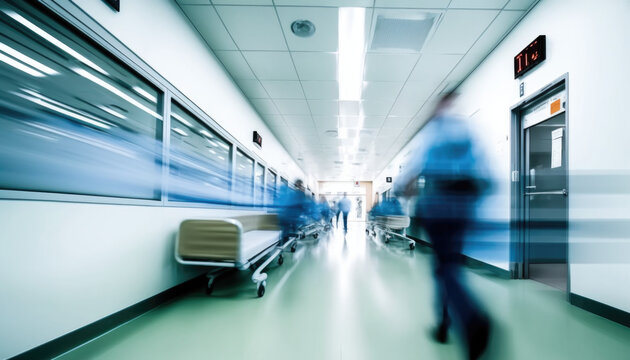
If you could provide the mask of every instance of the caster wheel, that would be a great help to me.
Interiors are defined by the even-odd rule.
[[[413,243],[409,244],[409,248],[410,250],[414,250],[415,249],[415,245],[416,244]]]
[[[263,297],[265,293],[266,283],[264,280],[263,282],[258,285],[257,294],[258,297]]]
[[[293,254],[294,253],[296,252],[296,247],[294,244],[293,246],[291,246],[290,250]]]
[[[211,295],[213,291],[214,287],[214,281],[210,282],[209,282],[205,290],[206,295]]]
[[[366,234],[369,235],[370,233],[368,229],[366,229]]]
[[[384,241],[385,243],[389,243],[390,239],[389,241],[389,238],[385,238]]]
[[[280,255],[278,259],[278,265],[282,265],[284,263],[284,259],[282,255]]]
[[[319,234],[317,233],[316,232],[313,236],[314,239],[317,239]]]

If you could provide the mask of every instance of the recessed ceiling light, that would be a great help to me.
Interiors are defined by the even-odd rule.
[[[301,37],[309,37],[313,35],[315,31],[315,26],[311,21],[307,20],[295,20],[291,25],[291,30],[296,36]]]
[[[325,134],[331,137],[337,137],[338,133],[338,131],[336,130],[329,130],[325,131]]]

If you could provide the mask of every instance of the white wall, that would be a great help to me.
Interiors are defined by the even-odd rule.
[[[547,60],[523,77],[527,96],[566,73],[569,77],[568,154],[569,158],[570,282],[571,292],[630,312],[630,234],[617,227],[608,226],[602,221],[611,220],[630,221],[630,159],[629,124],[627,120],[627,81],[630,77],[630,69],[627,65],[630,54],[630,2],[626,0],[593,1],[589,0],[541,0],[506,38],[460,86],[459,108],[465,115],[476,113],[471,120],[480,131],[480,136],[489,153],[493,171],[500,175],[499,193],[486,209],[491,211],[491,216],[508,219],[510,211],[509,195],[510,167],[510,107],[519,102],[518,81],[513,78],[513,57],[541,33],[547,35]],[[595,181],[584,180],[583,174],[604,175]],[[592,225],[584,226],[583,220],[593,221]],[[625,176],[612,178],[613,174]]]
[[[2,294],[0,301],[0,358],[11,357],[123,309],[202,273],[201,269],[181,267],[174,259],[174,239],[180,222],[185,219],[233,216],[246,212],[232,210],[134,206],[3,200],[0,204],[0,237],[3,241],[3,248],[0,252]]]
[[[200,35],[181,10],[174,0],[136,0],[123,2],[119,13],[113,11],[104,1],[84,0],[73,0],[79,7],[98,22],[155,70],[159,73],[252,152],[258,155],[274,168],[291,180],[300,177],[307,180],[312,189],[317,183],[308,177],[289,155],[260,117],[236,85]],[[254,130],[259,132],[263,138],[263,146],[262,151],[252,143],[252,134]]]

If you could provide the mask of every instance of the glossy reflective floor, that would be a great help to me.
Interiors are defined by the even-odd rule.
[[[435,344],[428,335],[434,322],[431,254],[422,246],[411,252],[402,242],[383,243],[377,239],[366,238],[363,223],[352,223],[345,239],[340,230],[314,240],[303,241],[295,254],[287,253],[282,267],[274,264],[268,269],[267,292],[262,299],[255,298],[255,287],[249,280],[250,271],[233,273],[219,279],[211,297],[200,289],[156,309],[64,355],[62,359],[366,359],[464,359],[456,334],[451,333],[449,344]],[[482,271],[468,269],[466,275],[470,285],[495,319],[492,359],[628,359],[630,352],[630,329],[570,305],[559,290],[533,281],[500,279]]]

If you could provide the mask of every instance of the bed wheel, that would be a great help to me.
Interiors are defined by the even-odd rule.
[[[367,235],[371,234],[370,233],[369,229],[367,229],[365,230]]]
[[[290,250],[293,254],[296,250],[297,246],[295,243],[291,246]]]
[[[212,281],[209,281],[205,290],[206,295],[211,295],[213,291],[214,287],[214,280],[210,280]]]
[[[409,246],[410,250],[414,250],[415,248],[415,243],[410,243]]]
[[[280,255],[278,259],[278,265],[282,265],[284,263],[284,259],[282,255]]]
[[[317,239],[319,234],[317,233],[316,232],[313,236],[314,239]]]
[[[264,281],[258,284],[258,286],[257,293],[258,297],[263,297],[265,293],[266,283],[266,281]]]

